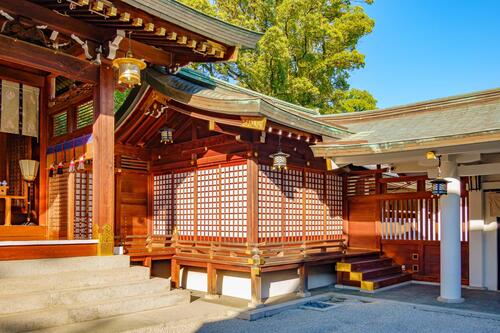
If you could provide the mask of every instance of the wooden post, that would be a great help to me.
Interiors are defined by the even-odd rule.
[[[101,64],[99,71],[99,82],[94,89],[94,113],[93,136],[93,223],[93,238],[99,238],[98,255],[113,255],[114,245],[113,225],[114,223],[114,201],[115,203],[114,190],[115,186],[114,181],[114,77],[112,68],[110,64]]]
[[[299,285],[298,292],[297,294],[301,297],[307,297],[311,295],[309,291],[308,290],[308,268],[306,263],[304,263],[299,266],[298,270],[299,280]]]
[[[74,239],[74,232],[75,210],[75,173],[68,173],[67,185],[68,193],[68,204],[67,208],[68,212],[67,227],[67,239],[72,240]]]
[[[172,259],[171,262],[171,288],[179,288],[180,286],[180,266],[177,261],[176,259]]]
[[[260,267],[256,266],[252,266],[251,269],[251,302],[248,306],[254,308],[259,307],[263,305],[262,298],[262,291],[261,274]]]
[[[207,263],[207,293],[206,298],[211,299],[213,299],[218,298],[217,291],[217,272],[212,263]]]
[[[47,155],[48,137],[50,132],[48,128],[48,120],[49,122],[48,113],[49,99],[55,97],[56,83],[55,77],[47,77],[45,80],[45,85],[41,90],[41,99],[39,119],[39,131],[40,144],[39,185],[38,198],[34,200],[38,201],[38,210],[39,220],[38,224],[41,226],[47,226],[47,216],[48,212],[47,199],[48,179],[47,164]],[[47,238],[48,238],[48,231],[47,234]]]
[[[247,242],[250,244],[258,244],[258,177],[259,169],[257,159],[253,158],[247,159],[247,226]]]

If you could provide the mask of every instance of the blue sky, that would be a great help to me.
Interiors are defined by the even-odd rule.
[[[369,90],[378,101],[379,108],[487,89],[500,87],[500,0],[375,0],[373,5],[365,6],[367,12],[375,21],[375,27],[372,33],[362,39],[358,45],[359,50],[366,56],[366,67],[353,72],[350,81],[352,87]]]

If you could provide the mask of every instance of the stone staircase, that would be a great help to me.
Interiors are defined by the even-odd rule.
[[[343,286],[356,287],[363,291],[373,292],[374,290],[406,282],[411,280],[411,273],[402,271],[402,267],[394,262],[391,258],[383,257],[379,255],[364,256],[366,257],[349,258],[337,263],[336,266],[338,280],[337,284]]]
[[[110,317],[169,307],[189,303],[190,295],[188,291],[180,290],[170,291],[168,279],[150,278],[149,268],[138,266],[129,267],[129,256],[112,256],[108,257],[88,257],[11,261],[0,261],[0,332],[21,332],[62,327],[72,324],[100,320]]]

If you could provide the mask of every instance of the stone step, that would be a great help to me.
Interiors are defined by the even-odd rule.
[[[411,273],[406,272],[387,276],[380,277],[370,280],[365,281],[361,281],[361,289],[367,291],[371,291],[385,287],[404,282],[411,280]]]
[[[230,306],[213,303],[208,303],[202,300],[197,300],[192,303],[178,306],[134,313],[90,321],[77,323],[56,327],[32,331],[29,333],[81,333],[85,332],[100,333],[138,333],[169,332],[194,332],[199,330],[205,323],[225,320],[236,317],[241,310]]]
[[[0,316],[0,332],[23,332],[33,330],[38,330],[89,321],[97,320],[109,317],[168,307],[189,303],[190,299],[190,293],[186,290],[175,290],[150,295],[110,299],[99,303],[89,303],[71,307],[63,306],[40,310],[31,311]]]
[[[29,292],[42,292],[46,291],[97,286],[144,280],[148,280],[150,276],[150,269],[146,267],[138,266],[124,268],[104,269],[93,271],[83,271],[77,272],[73,271],[56,274],[42,275],[36,275],[23,277],[0,279],[0,297],[7,295],[21,294]]]
[[[393,265],[391,266],[385,266],[368,269],[364,269],[359,271],[350,272],[350,280],[356,281],[369,280],[379,277],[397,274],[401,274],[402,272],[401,266],[397,265]]]
[[[16,277],[20,277],[44,275],[55,274],[74,271],[84,271],[93,272],[97,270],[107,270],[115,268],[126,268],[130,266],[130,257],[125,255],[119,255],[115,256],[95,256],[79,257],[59,258],[45,259],[23,260],[0,261],[0,279]]]
[[[170,290],[170,283],[168,279],[154,278],[149,280],[141,280],[137,282],[126,282],[118,284],[115,282],[110,285],[100,285],[84,288],[79,288],[52,290],[2,296],[0,299],[0,315],[16,313],[16,312],[40,310],[50,307],[67,306],[71,307],[79,304],[104,302],[106,300],[127,297],[151,295],[165,292]]]
[[[348,272],[360,271],[364,269],[368,269],[387,266],[392,266],[392,258],[386,258],[382,257],[380,258],[368,259],[364,259],[356,261],[344,262],[338,262],[336,266],[337,271]]]

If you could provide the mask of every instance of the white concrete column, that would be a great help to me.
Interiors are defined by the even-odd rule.
[[[484,274],[485,270],[484,265],[485,261],[484,254],[484,225],[485,221],[484,212],[483,190],[469,191],[469,218],[470,216],[469,228],[469,286],[475,288],[485,288]]]
[[[441,281],[440,288],[440,295],[437,299],[442,302],[455,303],[463,302],[461,295],[461,254],[460,231],[460,181],[457,174],[457,164],[453,161],[444,161],[442,167],[442,176],[449,181],[448,186],[448,194],[440,197],[441,217],[441,227],[440,260],[441,264],[440,277]]]

